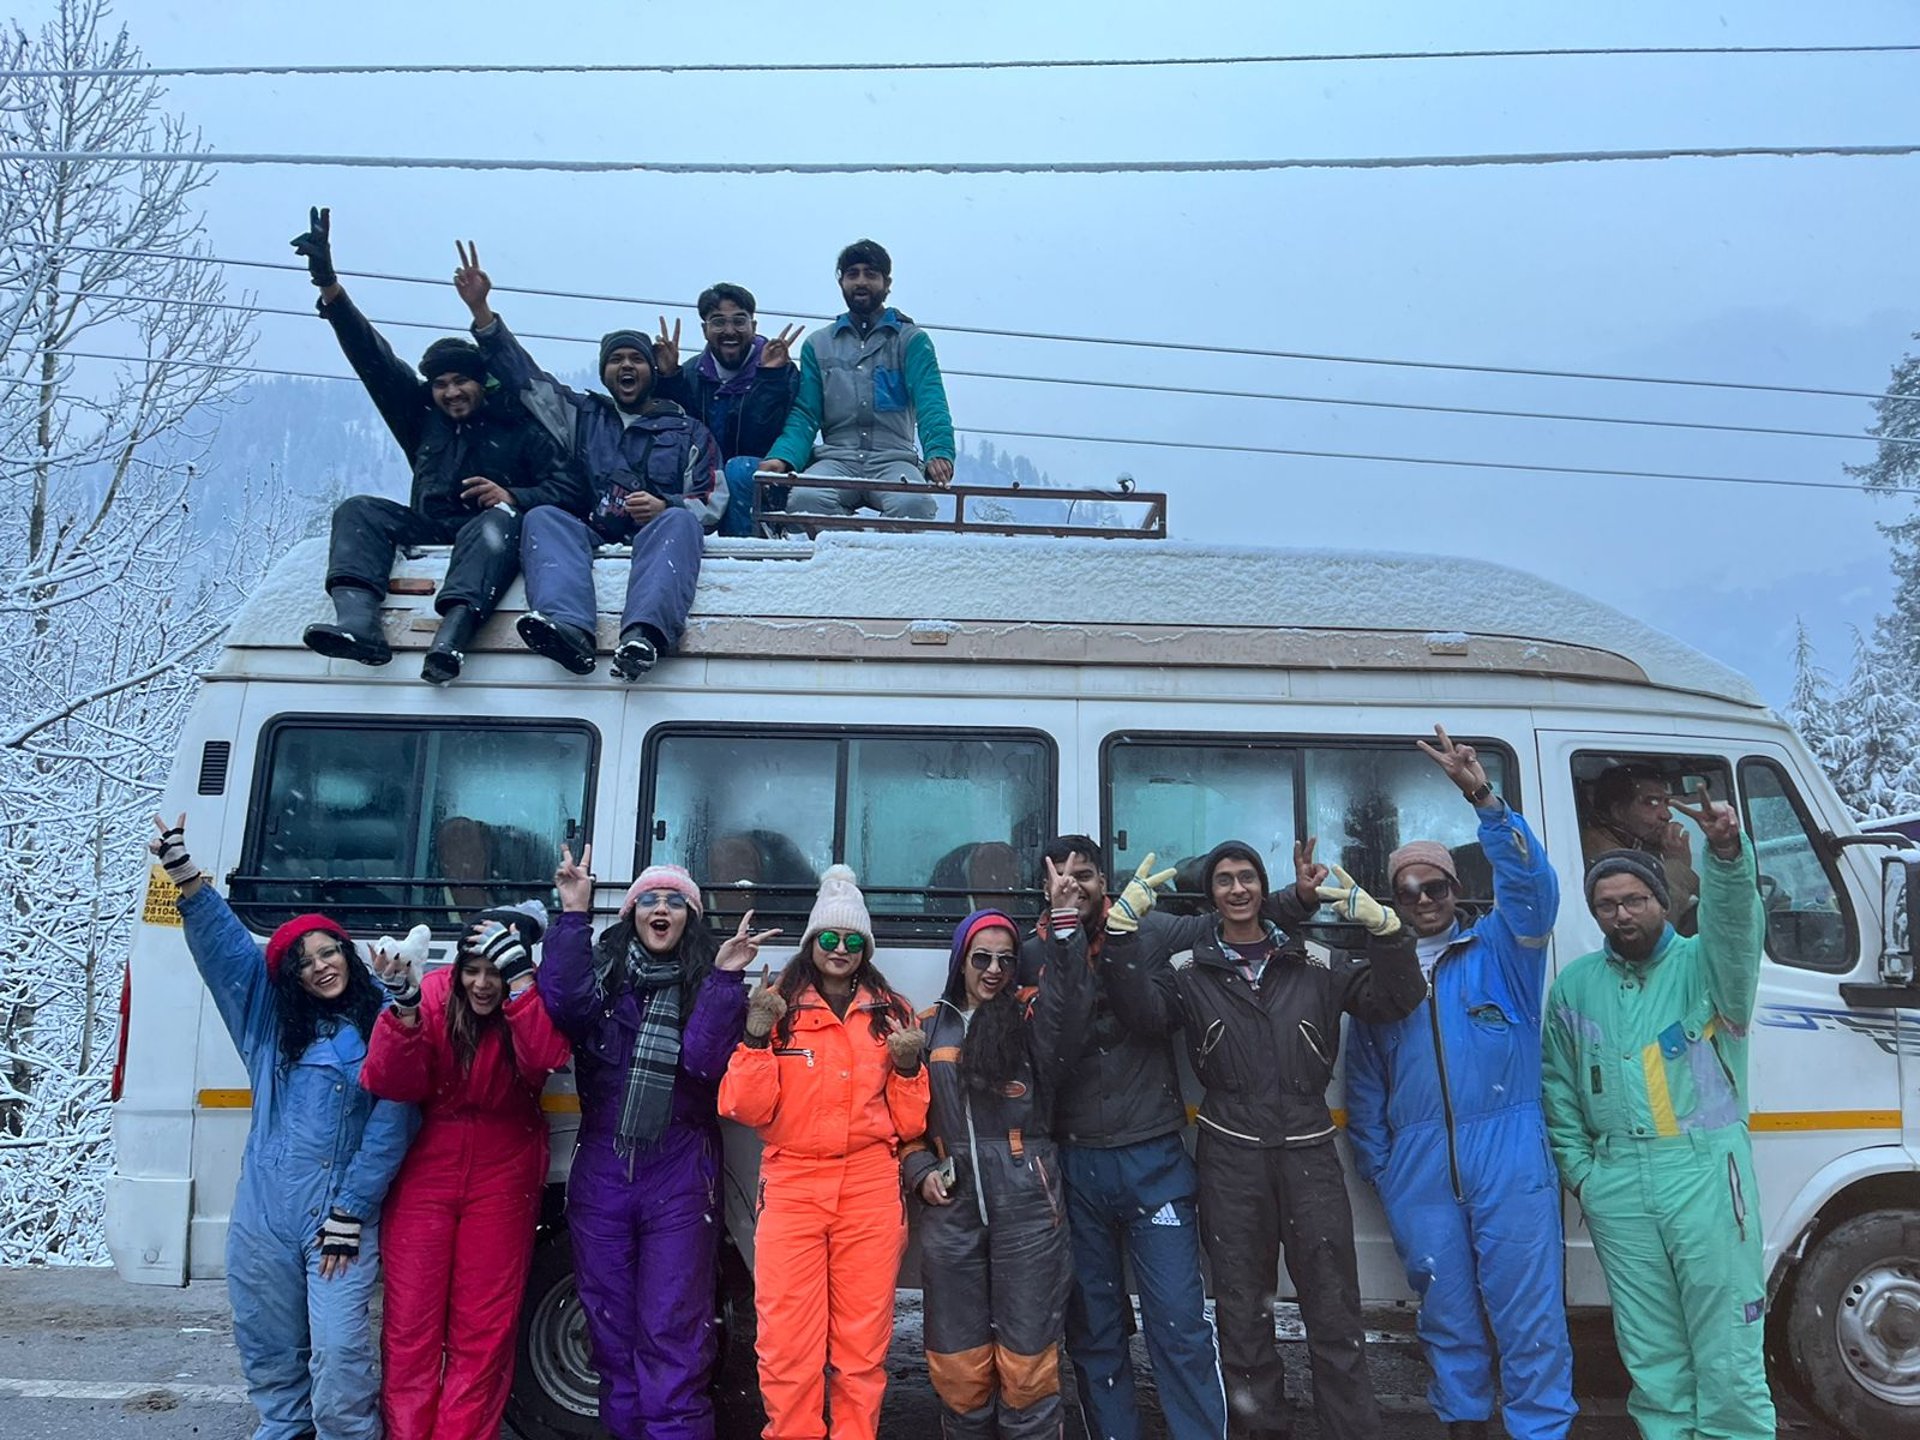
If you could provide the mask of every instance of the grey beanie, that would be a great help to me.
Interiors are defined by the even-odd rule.
[[[633,329],[617,329],[604,335],[599,343],[599,369],[604,371],[612,352],[620,348],[634,348],[644,356],[650,368],[657,368],[654,355],[653,343],[643,332]]]
[[[1669,887],[1663,864],[1658,856],[1638,849],[1620,848],[1602,852],[1587,868],[1584,883],[1585,898],[1591,910],[1595,888],[1602,879],[1617,875],[1630,875],[1643,881],[1664,910],[1671,907]]]

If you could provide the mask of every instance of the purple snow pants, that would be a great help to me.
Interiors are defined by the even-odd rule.
[[[621,629],[643,624],[663,635],[668,650],[678,646],[695,593],[701,560],[703,535],[700,523],[692,512],[675,503],[634,535]],[[538,506],[526,513],[521,532],[521,562],[529,607],[556,621],[593,632],[596,608],[592,571],[594,547],[604,541],[581,519],[556,506]]]
[[[615,1440],[714,1440],[715,1424],[708,1388],[717,1354],[715,1315],[718,1239],[721,1227],[718,1187],[720,1140],[716,1129],[674,1125],[648,1150],[629,1159],[615,1155],[611,1135],[583,1135],[573,1161],[566,1203],[577,1281],[600,1385],[600,1418]]]

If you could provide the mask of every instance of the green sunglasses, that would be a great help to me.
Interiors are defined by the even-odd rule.
[[[849,955],[858,956],[865,951],[867,942],[864,936],[857,932],[841,932],[833,930],[822,930],[816,934],[815,939],[822,952],[829,953],[844,948]]]

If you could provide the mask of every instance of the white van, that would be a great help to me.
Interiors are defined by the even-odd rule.
[[[294,913],[321,907],[366,936],[434,921],[444,960],[454,917],[481,904],[545,894],[560,843],[594,841],[605,904],[650,860],[681,862],[700,878],[720,924],[749,905],[796,928],[828,863],[851,863],[868,892],[885,972],[922,1004],[939,991],[952,924],[978,902],[1034,913],[1040,846],[1057,831],[1104,837],[1109,877],[1127,874],[1149,850],[1175,864],[1232,835],[1256,845],[1282,874],[1297,834],[1377,888],[1387,851],[1416,835],[1458,846],[1468,889],[1485,888],[1469,807],[1412,744],[1437,721],[1477,747],[1497,788],[1537,829],[1571,881],[1591,782],[1629,758],[1739,803],[1760,857],[1769,922],[1753,1073],[1753,1126],[1772,1277],[1775,1375],[1855,1436],[1887,1436],[1920,1426],[1920,997],[1909,952],[1920,888],[1903,836],[1858,836],[1810,755],[1739,674],[1614,611],[1517,571],[1459,560],[1083,540],[840,533],[805,541],[711,542],[685,647],[639,686],[568,675],[516,642],[517,587],[447,690],[420,684],[410,655],[429,641],[444,551],[402,562],[385,615],[399,658],[384,671],[324,660],[299,646],[302,626],[324,613],[322,546],[301,546],[238,618],[187,727],[162,810],[186,812],[195,853],[258,935]],[[247,1118],[246,1077],[188,959],[158,870],[132,951],[107,1228],[117,1267],[130,1281],[171,1284],[217,1276]],[[564,1074],[546,1098],[555,1129],[552,1195],[523,1323],[515,1421],[589,1434],[594,1398],[560,1206],[576,1113]],[[751,1252],[752,1137],[730,1134],[728,1297],[739,1316]],[[1362,1279],[1372,1301],[1409,1298],[1376,1202],[1355,1185]],[[1568,1205],[1567,1282],[1572,1305],[1605,1306],[1606,1289],[1575,1207]],[[1597,945],[1597,931],[1570,882],[1551,952],[1556,967]],[[612,643],[625,562],[601,563],[601,645]]]

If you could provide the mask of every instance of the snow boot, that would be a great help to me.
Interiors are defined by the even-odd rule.
[[[304,631],[303,644],[327,658],[352,660],[368,666],[386,665],[393,658],[380,618],[380,594],[355,584],[339,584],[330,592],[336,611],[336,622],[310,624]]]
[[[516,624],[517,634],[529,649],[554,661],[573,674],[585,676],[596,668],[595,637],[583,628],[553,620],[536,609],[524,614]]]
[[[424,659],[421,674],[422,679],[432,684],[445,685],[461,674],[465,648],[477,630],[480,622],[472,607],[457,603],[444,612],[435,638]]]
[[[657,648],[642,626],[634,626],[624,631],[612,660],[612,671],[619,678],[630,683],[642,679],[654,666],[658,658]]]

